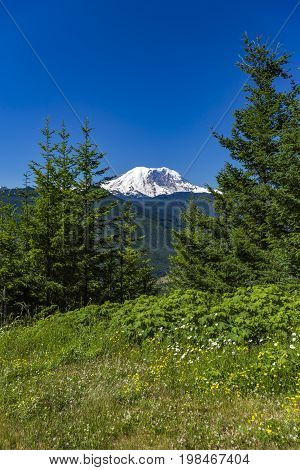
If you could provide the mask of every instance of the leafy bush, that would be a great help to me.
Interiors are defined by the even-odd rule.
[[[191,290],[184,291],[176,290],[165,296],[158,297],[150,296],[143,296],[133,301],[128,301],[123,304],[106,304],[100,309],[104,317],[111,318],[111,327],[121,329],[130,339],[139,341],[148,337],[152,337],[159,332],[163,336],[178,339],[188,336],[199,342],[206,343],[210,340],[216,340],[222,343],[232,341],[241,344],[245,342],[259,343],[274,337],[289,339],[293,333],[298,331],[300,323],[300,296],[297,290],[282,289],[274,285],[268,286],[258,286],[237,289],[233,294],[226,294],[219,298],[207,293]]]
[[[240,288],[231,294],[226,294],[219,298],[214,295],[193,290],[176,290],[164,296],[143,296],[121,304],[108,302],[101,306],[93,305],[63,314],[58,313],[41,319],[22,332],[22,343],[26,347],[27,340],[36,344],[49,340],[52,345],[57,344],[71,336],[77,345],[82,343],[82,332],[89,328],[91,338],[97,345],[97,336],[104,331],[110,335],[117,331],[132,341],[140,343],[144,340],[158,335],[163,338],[168,338],[170,342],[186,340],[208,345],[213,341],[219,345],[234,342],[238,344],[249,343],[257,344],[275,338],[285,341],[291,341],[292,335],[300,333],[300,296],[297,290],[281,289],[276,285]],[[8,329],[9,340],[6,347],[11,348],[18,340],[18,326]]]
[[[297,291],[286,291],[274,285],[268,286],[256,286],[249,288],[239,288],[232,294],[224,295],[221,301],[211,309],[211,314],[201,320],[206,329],[207,336],[217,338],[230,339],[238,343],[248,342],[259,343],[268,339],[278,337],[278,338],[287,339],[299,329],[300,321],[300,297]]]
[[[133,301],[127,301],[121,306],[117,304],[111,305],[112,328],[120,328],[130,339],[139,340],[154,336],[160,330],[169,335],[176,326],[180,325],[182,319],[191,322],[197,321],[198,318],[208,314],[212,299],[208,294],[201,292],[192,290],[180,291],[174,291],[167,296],[156,297],[154,296],[142,296]],[[109,307],[106,303],[104,309]]]

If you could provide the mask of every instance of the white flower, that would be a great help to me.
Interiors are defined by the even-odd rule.
[[[291,344],[290,345],[290,349],[295,349],[295,345]]]

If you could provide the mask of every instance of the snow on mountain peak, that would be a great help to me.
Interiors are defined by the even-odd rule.
[[[121,194],[126,196],[143,197],[153,197],[161,195],[166,195],[179,192],[209,193],[208,189],[192,184],[185,179],[176,171],[165,167],[158,168],[136,167],[124,174],[111,180],[103,185],[103,187],[113,194]]]

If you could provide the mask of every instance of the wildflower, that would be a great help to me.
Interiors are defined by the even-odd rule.
[[[295,345],[291,344],[290,345],[290,349],[295,349]]]

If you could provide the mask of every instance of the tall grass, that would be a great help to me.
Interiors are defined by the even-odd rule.
[[[124,306],[108,305],[103,308],[93,306],[77,311],[42,319],[30,326],[15,325],[0,332],[0,447],[14,449],[98,448],[102,449],[163,448],[211,449],[216,448],[299,448],[299,392],[300,386],[299,363],[300,351],[298,330],[292,331],[290,337],[268,338],[254,347],[252,342],[220,341],[215,338],[203,344],[197,341],[188,321],[183,322],[181,318],[177,326],[159,328],[141,341],[126,330],[124,322],[118,323],[117,319],[125,309],[134,309],[140,300]],[[175,309],[174,316],[180,318],[179,306],[170,296],[169,300]],[[152,302],[155,311],[155,299],[145,298],[145,311]],[[184,299],[184,309],[190,300]],[[193,299],[192,308],[197,302]]]

